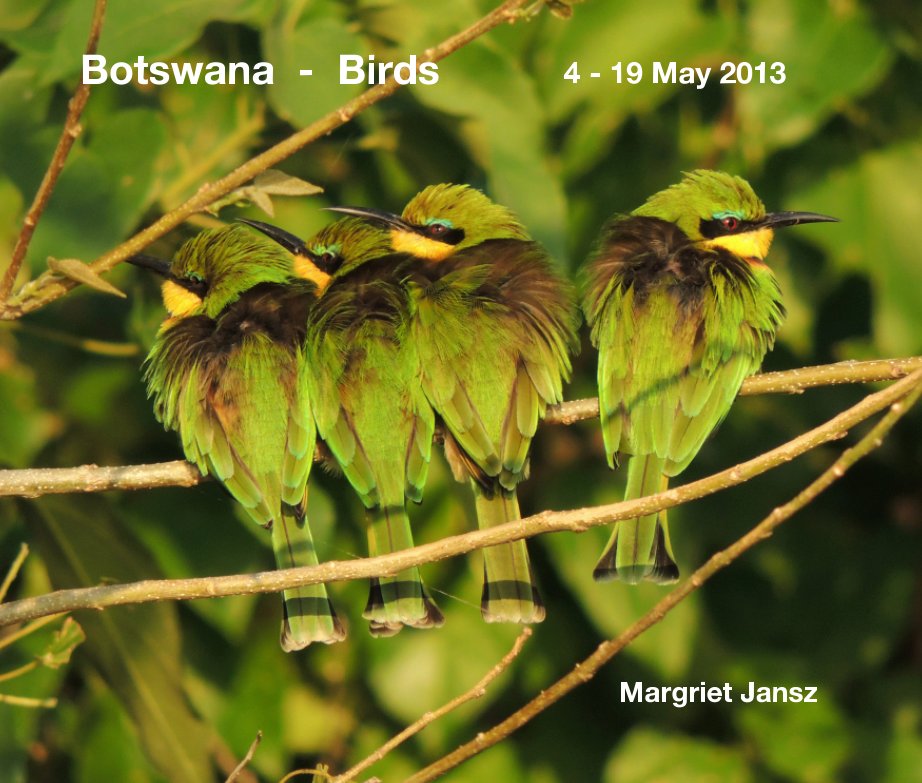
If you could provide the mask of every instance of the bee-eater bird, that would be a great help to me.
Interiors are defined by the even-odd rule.
[[[602,433],[609,466],[614,467],[619,453],[629,456],[625,501],[666,490],[668,479],[682,472],[729,410],[745,378],[756,371],[773,343],[784,314],[779,285],[765,261],[775,229],[802,223],[836,221],[832,217],[806,212],[768,212],[747,182],[739,177],[716,171],[697,170],[685,175],[681,182],[655,194],[629,215],[616,215],[605,225],[585,267],[583,306],[593,345],[598,348],[598,385]],[[665,511],[618,522],[594,571],[595,580],[619,579],[632,584],[644,579],[667,584],[680,575],[672,552]]]
[[[407,204],[401,216],[375,210],[347,207],[335,209],[375,221],[388,227],[393,250],[413,257],[404,274],[413,301],[409,335],[419,354],[419,384],[446,428],[445,451],[456,478],[472,485],[479,527],[485,528],[520,519],[516,487],[527,476],[529,446],[548,405],[562,400],[562,384],[569,378],[579,318],[575,292],[511,211],[466,185],[439,184],[424,189]],[[538,623],[546,615],[534,579],[524,540],[484,549],[484,583],[480,608],[486,622]]]
[[[167,429],[179,432],[185,456],[205,474],[216,477],[255,522],[270,529],[278,568],[316,565],[318,561],[306,516],[307,485],[315,450],[316,432],[307,385],[312,369],[303,359],[302,348],[309,311],[316,298],[315,286],[294,276],[290,257],[281,248],[241,225],[202,232],[182,245],[172,263],[141,254],[127,260],[164,276],[161,293],[168,312],[146,361],[145,380],[158,419]],[[322,583],[285,590],[281,645],[285,651],[298,650],[313,642],[333,643],[346,637]]]
[[[421,501],[428,469],[434,428],[434,414],[419,384],[419,356],[413,343],[407,339],[410,297],[397,272],[403,259],[392,254],[387,234],[375,225],[349,217],[329,225],[307,242],[272,225],[247,220],[294,254],[294,267],[300,275],[315,282],[323,292],[311,311],[305,349],[312,367],[311,398],[319,434],[367,509],[369,550],[372,556],[384,555],[414,546],[405,500]],[[406,626],[422,628],[439,627],[445,620],[423,585],[417,566],[393,576],[373,580],[364,615],[374,636],[391,636]]]

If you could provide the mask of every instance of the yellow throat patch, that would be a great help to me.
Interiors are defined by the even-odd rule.
[[[167,280],[160,286],[164,305],[172,317],[184,317],[190,315],[203,305],[202,298],[172,280]]]
[[[311,281],[316,285],[318,296],[323,293],[330,282],[331,276],[320,269],[307,257],[303,255],[295,255],[293,258],[293,265],[295,273],[298,277]]]
[[[773,240],[773,230],[769,228],[762,228],[743,233],[720,236],[701,243],[706,247],[720,247],[727,250],[737,256],[747,260],[761,263],[767,255]]]
[[[395,229],[390,232],[393,250],[400,253],[406,253],[413,256],[439,262],[451,255],[456,250],[455,246],[425,237],[414,232]]]

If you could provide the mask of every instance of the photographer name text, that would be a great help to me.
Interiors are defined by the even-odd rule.
[[[744,703],[777,703],[786,702],[810,704],[818,703],[817,686],[760,686],[751,681],[737,694],[729,683],[708,686],[705,682],[694,686],[646,686],[640,681],[621,683],[620,699],[622,703],[653,703],[670,704],[676,708],[683,708],[692,703],[734,703],[737,699]]]

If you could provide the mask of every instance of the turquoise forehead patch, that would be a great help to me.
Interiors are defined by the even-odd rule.
[[[713,214],[713,219],[720,220],[729,217],[733,217],[742,221],[743,215],[741,211],[733,210],[725,210]]]
[[[425,225],[433,225],[435,224],[442,225],[448,228],[454,228],[452,221],[447,219],[441,218],[430,218],[425,221]]]
[[[335,255],[339,254],[341,250],[341,244],[331,244],[329,245],[317,245],[310,249],[312,253],[318,256],[328,253]]]

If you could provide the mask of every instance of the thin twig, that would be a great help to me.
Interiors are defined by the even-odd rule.
[[[27,673],[35,669],[40,665],[38,661],[34,660],[15,669],[0,674],[0,682],[14,679]]]
[[[843,438],[849,429],[905,396],[922,380],[922,369],[881,391],[868,395],[858,403],[825,423],[764,454],[708,477],[651,496],[613,504],[560,512],[545,511],[524,519],[447,538],[383,556],[345,561],[331,561],[315,566],[227,576],[186,579],[155,580],[63,590],[0,605],[0,627],[47,614],[83,609],[166,600],[187,600],[231,595],[276,592],[305,585],[392,575],[411,567],[437,561],[485,547],[546,533],[563,531],[582,532],[593,527],[623,519],[646,515],[696,499],[744,482],[825,443]]]
[[[55,708],[57,705],[57,698],[52,698],[40,699],[28,697],[17,696],[0,693],[0,703],[4,703],[16,706],[20,706],[34,708]]]
[[[29,335],[33,335],[37,338],[71,347],[91,354],[116,358],[128,358],[136,356],[141,353],[141,346],[137,343],[114,342],[79,336],[59,330],[38,326],[34,324],[21,321],[17,322],[6,322],[0,321],[0,327]]]
[[[881,445],[885,436],[918,399],[922,390],[922,375],[916,375],[914,388],[902,399],[892,403],[888,412],[856,445],[844,451],[836,461],[814,481],[789,502],[775,509],[755,527],[728,547],[714,555],[684,582],[670,592],[642,617],[615,638],[605,641],[588,657],[579,663],[566,675],[506,719],[488,731],[480,733],[472,740],[406,779],[405,783],[427,783],[440,777],[466,760],[503,740],[577,687],[591,680],[602,667],[645,631],[663,619],[672,609],[716,574],[758,543],[770,537],[775,529],[809,503],[841,477],[859,460]]]
[[[0,651],[45,626],[55,621],[61,615],[58,613],[41,615],[31,623],[21,628],[0,638]],[[13,605],[17,602],[12,602],[9,606]]]
[[[102,467],[87,465],[70,468],[35,468],[0,471],[0,496],[38,497],[43,495],[120,490],[134,490],[173,486],[191,487],[205,480],[196,468],[185,461],[176,461],[143,465]],[[825,385],[893,380],[904,377],[914,370],[922,367],[922,356],[909,358],[837,363],[764,374],[751,377],[744,384],[741,394],[792,393]],[[545,422],[566,425],[598,416],[598,400],[593,398],[566,402],[549,408]]]
[[[263,732],[259,729],[253,741],[250,745],[244,757],[227,778],[225,783],[233,783],[241,774],[252,759],[258,746],[261,742],[263,737]]]
[[[401,744],[437,720],[464,704],[485,695],[487,687],[517,658],[526,642],[532,634],[532,630],[526,626],[516,639],[511,650],[470,689],[434,711],[425,713],[422,717],[386,742],[366,758],[342,774],[333,778],[332,783],[346,783],[353,780],[362,772],[379,761]]]
[[[29,553],[29,548],[27,544],[22,543],[18,552],[0,587],[0,604],[4,601],[9,590],[19,573]]]
[[[0,283],[0,310],[11,293],[17,275],[24,260],[35,229],[48,202],[74,142],[81,132],[80,118],[88,100],[90,89],[90,84],[81,82],[76,89],[68,105],[68,111],[63,129],[51,161],[23,223],[22,229],[14,247],[10,263]],[[106,10],[107,0],[96,0],[88,39],[85,51],[88,55],[95,54]]]
[[[402,85],[390,77],[386,82],[372,87],[340,107],[249,160],[219,180],[205,184],[189,199],[125,242],[93,261],[89,267],[98,274],[103,274],[181,224],[186,218],[208,206],[216,200],[253,179],[256,175],[276,165],[308,144],[332,132],[372,105],[396,92]],[[439,61],[501,24],[519,19],[517,13],[529,0],[507,0],[463,31],[424,51],[417,59],[417,68],[424,63]],[[14,320],[59,298],[78,284],[74,280],[60,278],[47,271],[35,281],[21,297],[13,297],[5,310],[0,310],[0,319]]]
[[[278,781],[278,783],[288,783],[297,777],[306,776],[311,776],[313,783],[320,783],[321,780],[324,783],[329,783],[330,779],[329,771],[327,766],[321,764],[314,768],[304,768],[291,771]]]

